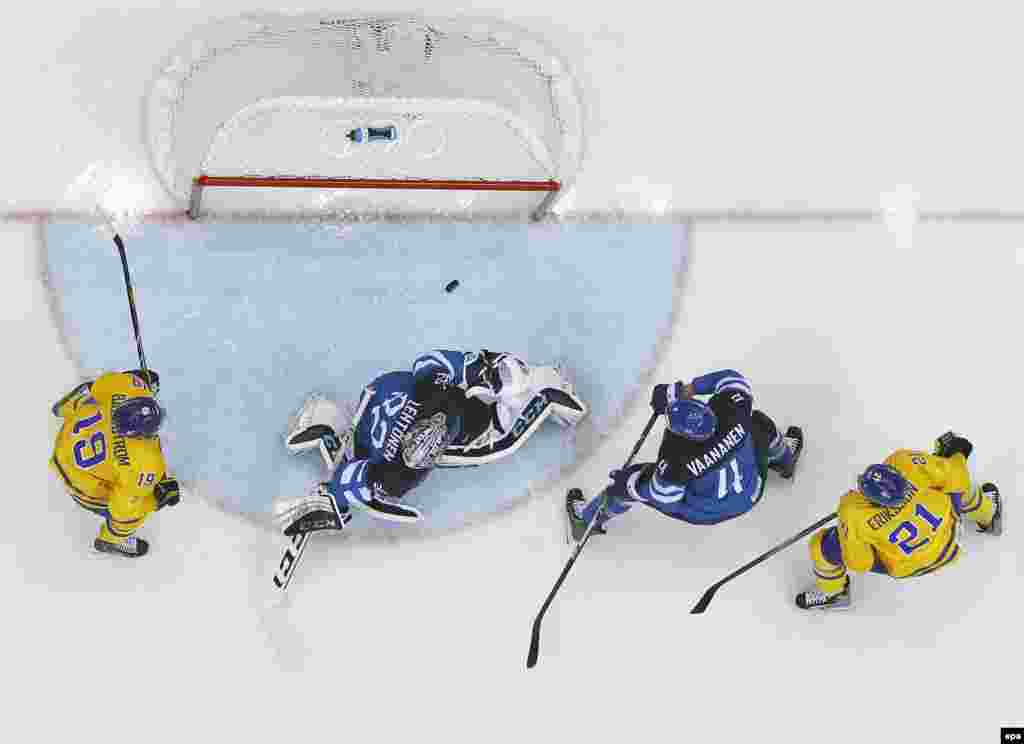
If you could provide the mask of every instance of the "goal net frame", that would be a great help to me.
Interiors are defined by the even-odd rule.
[[[436,212],[458,217],[499,192],[525,194],[530,218],[545,217],[574,181],[583,154],[583,109],[578,87],[567,66],[545,41],[525,30],[499,21],[398,15],[331,17],[321,14],[250,14],[204,26],[175,49],[158,73],[147,101],[147,142],[153,164],[166,190],[197,220],[206,209],[203,199],[212,190],[244,194],[246,189],[317,192],[323,205],[357,192],[365,205],[371,192],[388,192],[393,204],[401,202],[408,191],[414,212],[418,194],[456,192],[457,207]],[[392,153],[389,167],[380,167],[373,157],[389,151],[376,144],[358,145],[360,160],[316,162],[315,151],[299,157],[299,168],[288,162],[287,148],[280,146],[269,167],[259,147],[276,122],[289,122],[294,143],[304,144],[315,136],[339,138],[339,132],[319,126],[318,115],[333,124],[348,113],[347,126],[373,126],[392,117],[383,110],[417,121],[434,116],[440,129],[459,116],[491,133],[491,139],[451,136],[448,149],[429,162],[413,157],[408,165]],[[295,126],[303,115],[313,123],[306,131]],[[494,153],[510,143],[502,159]],[[458,132],[474,131],[459,121]]]

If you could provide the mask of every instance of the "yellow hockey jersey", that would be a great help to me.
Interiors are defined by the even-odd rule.
[[[894,507],[879,507],[868,500],[860,491],[852,490],[843,496],[838,509],[840,542],[844,561],[852,571],[880,570],[896,578],[918,576],[933,571],[954,561],[959,553],[957,538],[960,519],[954,499],[958,502],[969,496],[971,485],[966,459],[960,454],[945,458],[914,450],[900,449],[883,461],[897,469],[911,484],[911,495],[901,505]]]
[[[156,507],[154,488],[166,475],[166,465],[159,438],[125,438],[112,431],[112,410],[129,398],[151,395],[142,379],[131,373],[111,373],[103,375],[62,402],[55,412],[65,420],[55,442],[52,464],[80,505],[107,517],[107,527],[115,538],[124,538],[131,534]]]

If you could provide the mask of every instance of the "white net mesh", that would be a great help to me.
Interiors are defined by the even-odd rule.
[[[582,113],[577,88],[565,65],[546,45],[522,30],[491,22],[400,17],[331,18],[320,15],[250,15],[204,27],[171,55],[158,75],[148,100],[148,139],[154,164],[168,191],[187,202],[196,175],[333,178],[520,180],[558,179],[563,191],[572,183],[582,154]],[[376,191],[356,193],[302,191],[291,205],[282,195],[263,196],[267,209],[407,211],[461,210],[509,202],[514,194],[466,192],[397,194]],[[395,142],[353,143],[346,135],[356,127],[395,125],[399,136]],[[217,210],[205,196],[204,209]]]

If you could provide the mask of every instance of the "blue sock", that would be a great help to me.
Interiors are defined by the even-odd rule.
[[[773,465],[780,464],[787,466],[791,464],[793,459],[794,453],[786,444],[781,434],[776,433],[775,437],[769,445],[767,452],[769,464]]]
[[[611,517],[629,511],[630,505],[622,502],[615,498],[610,498],[608,506],[597,525],[599,527],[603,526]],[[601,500],[600,494],[587,504],[585,508],[580,511],[580,515],[583,520],[589,523],[593,518],[596,513]]]

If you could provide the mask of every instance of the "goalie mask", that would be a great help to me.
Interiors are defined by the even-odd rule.
[[[404,462],[408,467],[419,470],[430,469],[457,433],[456,427],[449,428],[447,416],[444,412],[438,412],[428,418],[415,422],[405,434],[402,441],[402,457]]]

